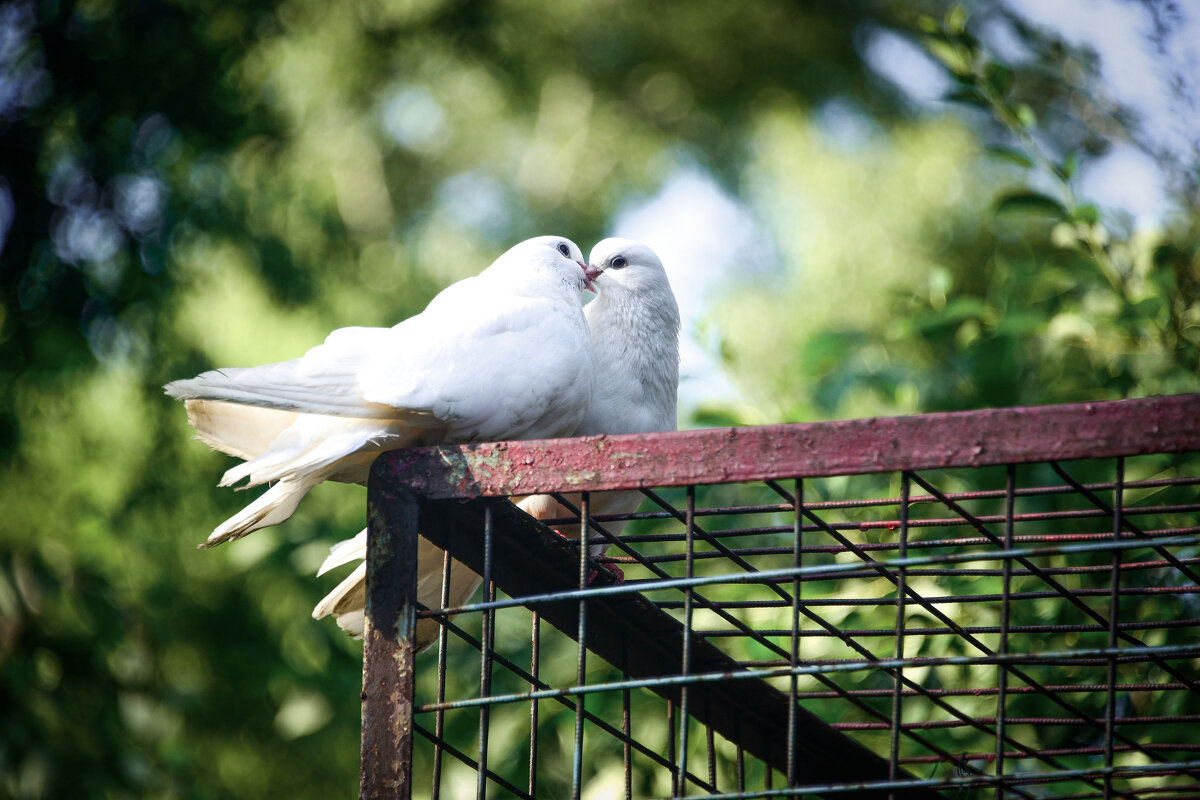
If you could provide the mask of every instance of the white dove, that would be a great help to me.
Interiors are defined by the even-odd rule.
[[[609,238],[597,243],[590,253],[589,266],[603,276],[596,281],[597,298],[585,307],[597,377],[591,403],[574,435],[646,433],[677,430],[677,395],[679,375],[679,342],[680,317],[677,303],[660,259],[647,245],[627,239]],[[644,496],[637,490],[592,493],[588,511],[591,516],[627,514],[636,510]],[[554,501],[549,495],[537,495],[521,499],[519,507],[539,519],[570,517],[572,513]],[[623,531],[626,521],[609,522],[604,527],[615,535]],[[605,545],[593,546],[592,556],[602,555]],[[570,495],[568,499],[578,508],[580,496]]]
[[[676,410],[679,362],[678,338],[680,319],[677,303],[660,260],[648,246],[629,240],[609,237],[592,249],[589,264],[598,297],[584,308],[592,344],[596,380],[590,404],[574,435],[635,433],[674,430],[677,426]],[[340,627],[358,638],[363,632],[366,563],[357,567],[314,608],[314,619],[334,615]],[[591,496],[591,515],[631,513],[639,506],[643,495],[635,490],[606,492]],[[334,546],[317,575],[366,557],[366,530]],[[449,608],[464,604],[479,585],[479,576],[455,560],[451,568]],[[547,494],[515,499],[523,510],[540,519],[572,516]],[[441,606],[441,575],[421,570],[418,579],[418,601],[430,609]],[[418,621],[417,650],[427,647],[436,637],[437,623],[431,620]],[[441,551],[424,538],[419,539],[419,559],[440,558]],[[605,528],[618,534],[626,523],[613,521]],[[598,556],[605,548],[597,546],[592,553]],[[568,497],[578,508],[579,496]]]
[[[569,436],[583,417],[592,393],[593,367],[587,326],[580,305],[580,293],[592,283],[578,246],[563,237],[543,236],[516,245],[478,275],[455,283],[438,294],[423,312],[390,328],[341,328],[299,359],[256,367],[213,371],[166,385],[167,394],[186,401],[189,420],[204,443],[246,461],[224,473],[222,487],[248,477],[250,486],[275,481],[262,496],[215,529],[204,546],[211,546],[286,520],[310,488],[324,480],[365,483],[372,462],[382,450],[433,443]]]

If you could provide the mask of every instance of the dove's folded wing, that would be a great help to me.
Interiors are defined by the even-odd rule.
[[[253,367],[212,370],[191,379],[172,382],[166,386],[167,394],[178,399],[220,401],[293,412],[364,418],[390,418],[396,415],[396,408],[366,400],[358,384],[358,376],[381,353],[390,353],[406,344],[396,328],[349,327],[333,331],[324,342],[297,359]]]
[[[495,294],[483,291],[457,293],[465,305],[454,306],[456,313],[450,319],[451,306],[432,304],[426,312],[397,326],[390,355],[365,362],[357,378],[362,398],[370,404],[421,411],[443,425],[448,441],[481,441],[569,435],[582,417],[591,391],[590,352],[581,357],[579,342],[587,342],[586,325],[581,316],[564,316],[549,299],[518,296],[498,305]],[[403,347],[405,342],[423,342],[423,347]]]
[[[392,328],[349,327],[337,330],[299,359],[256,367],[217,370],[167,385],[167,394],[183,400],[202,441],[246,461],[225,473],[222,486],[248,479],[249,484],[278,483],[211,534],[209,546],[285,520],[312,486],[322,481],[365,482],[373,459],[383,450],[453,440],[501,439],[568,434],[581,419],[591,394],[591,351],[577,296],[587,278],[577,246],[557,237],[541,237],[516,245],[478,276],[458,283],[439,294],[424,312]]]

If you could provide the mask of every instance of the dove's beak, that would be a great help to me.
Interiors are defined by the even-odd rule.
[[[577,262],[584,271],[585,277],[584,285],[586,289],[596,295],[597,291],[592,282],[602,273],[602,270],[597,270],[589,267],[581,262]]]

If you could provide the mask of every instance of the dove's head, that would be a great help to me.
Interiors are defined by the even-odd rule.
[[[598,273],[588,269],[579,247],[569,239],[559,236],[542,236],[526,240],[514,246],[500,257],[489,269],[498,271],[515,278],[556,279],[576,293],[586,288],[593,291],[592,280]]]
[[[635,294],[651,296],[656,293],[674,299],[666,272],[658,256],[646,244],[622,238],[607,238],[595,245],[590,253],[589,268],[595,275],[596,290],[602,297]]]

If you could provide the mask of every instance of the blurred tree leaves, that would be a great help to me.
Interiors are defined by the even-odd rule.
[[[327,586],[310,577],[329,543],[361,528],[363,495],[356,487],[320,487],[294,521],[213,553],[192,546],[243,499],[211,488],[225,461],[191,441],[182,411],[160,394],[162,383],[206,368],[294,357],[338,325],[391,323],[419,310],[435,292],[527,235],[560,230],[585,246],[601,236],[626,198],[654,190],[677,163],[694,161],[736,192],[770,231],[783,261],[767,279],[734,277],[714,316],[725,361],[742,385],[747,402],[699,411],[693,423],[768,422],[1195,390],[1199,342],[1200,254],[1194,216],[1173,217],[1157,233],[1138,233],[1074,195],[1078,166],[1132,130],[1130,116],[1098,93],[1094,59],[999,11],[977,11],[1012,28],[1031,57],[1010,66],[985,53],[972,16],[943,2],[630,4],[365,0],[353,3],[69,0],[11,3],[0,9],[0,447],[0,706],[0,796],[249,797],[350,795],[357,777],[359,646],[307,614]],[[883,29],[920,43],[946,67],[962,115],[916,106],[869,66],[864,42]]]
[[[1031,57],[1016,68],[997,61],[971,31],[966,10],[956,4],[941,17],[920,16],[914,24],[929,54],[943,64],[954,87],[945,100],[970,110],[960,118],[973,126],[969,139],[950,119],[904,121],[840,158],[834,143],[821,143],[813,120],[799,112],[761,141],[750,164],[751,186],[765,186],[756,199],[793,268],[779,274],[776,287],[746,286],[719,309],[726,355],[751,403],[746,420],[803,419],[1108,398],[1191,391],[1197,387],[1200,299],[1186,275],[1196,275],[1196,197],[1176,196],[1179,211],[1156,230],[1133,232],[1127,222],[1077,198],[1076,177],[1082,159],[1106,149],[1119,135],[1140,143],[1129,113],[1105,100],[1090,57],[1018,25]],[[1057,98],[1065,91],[1092,110],[1086,121],[1063,112]]]

